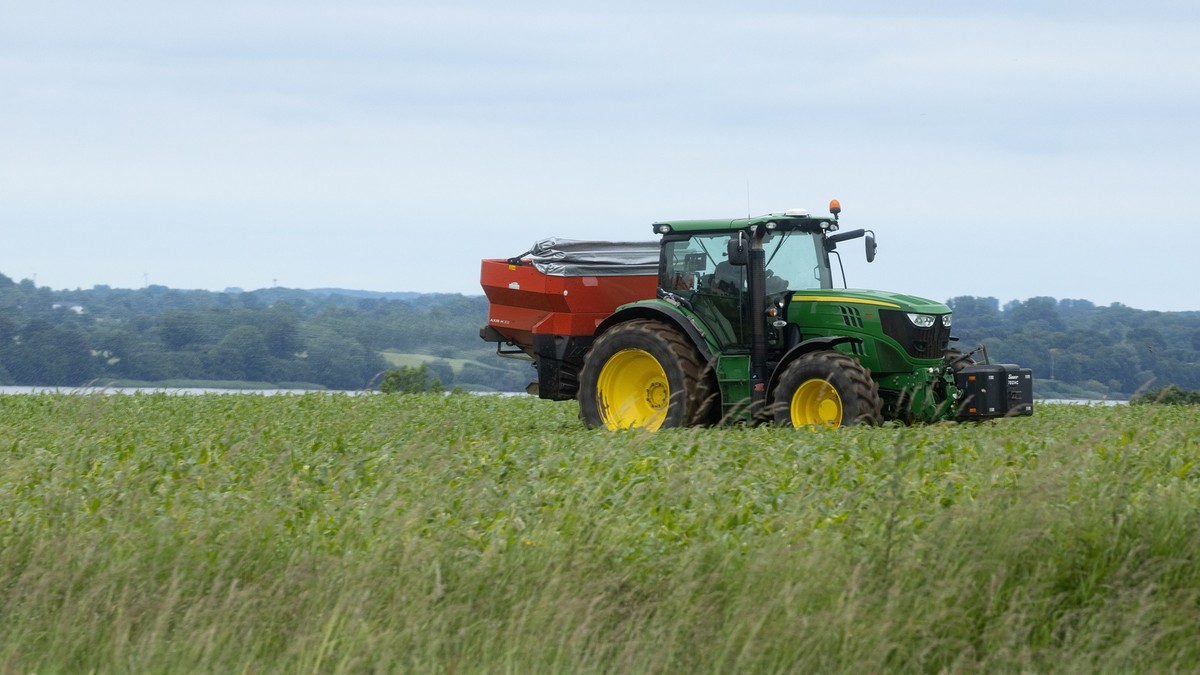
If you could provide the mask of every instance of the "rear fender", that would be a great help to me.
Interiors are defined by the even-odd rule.
[[[648,319],[660,321],[677,328],[690,339],[697,349],[705,363],[712,363],[716,352],[715,345],[708,342],[703,333],[696,324],[697,320],[667,302],[654,300],[644,303],[623,307],[600,323],[593,336],[598,337],[609,329],[618,324],[634,319]]]
[[[828,336],[813,338],[800,342],[787,352],[775,367],[768,381],[768,401],[772,401],[776,385],[782,373],[790,363],[811,352],[832,350],[836,345],[848,343],[862,343],[860,338],[848,336]]]

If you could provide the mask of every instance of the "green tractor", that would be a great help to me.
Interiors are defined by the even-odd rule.
[[[581,417],[589,425],[616,429],[769,422],[792,427],[870,425],[896,420],[908,424],[1032,414],[1032,372],[1010,364],[989,364],[982,348],[965,353],[951,347],[951,310],[943,303],[893,292],[836,288],[830,261],[840,243],[864,238],[867,261],[874,260],[876,245],[872,231],[839,231],[840,204],[834,200],[828,216],[813,216],[800,209],[747,219],[666,221],[651,226],[662,239],[652,252],[658,257],[656,278],[652,259],[612,267],[612,273],[600,272],[599,256],[589,258],[588,269],[560,287],[540,283],[536,305],[574,298],[566,314],[548,313],[518,338],[515,328],[524,310],[503,314],[499,306],[480,336],[517,345],[536,366],[540,382],[533,385],[544,399],[578,399]],[[521,274],[526,260],[491,261],[498,272],[489,272],[485,261],[485,287],[494,286],[493,303],[504,302],[504,293],[531,281],[502,275]],[[630,291],[641,298],[612,308],[601,306],[595,294],[630,284],[623,274],[641,273],[654,291]]]

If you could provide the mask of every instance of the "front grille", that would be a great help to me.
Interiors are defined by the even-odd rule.
[[[918,328],[908,318],[906,312],[881,309],[879,313],[883,330],[885,334],[898,342],[911,357],[926,359],[941,358],[949,344],[950,328],[942,325],[940,315],[937,316],[933,326],[929,328]]]

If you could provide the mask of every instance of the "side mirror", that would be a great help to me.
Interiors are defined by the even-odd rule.
[[[877,247],[876,241],[873,233],[868,233],[865,238],[865,253],[867,262],[870,263],[875,259]]]
[[[746,266],[749,262],[749,240],[743,234],[739,232],[736,238],[731,238],[727,245],[727,251],[728,261],[731,265],[738,266]]]

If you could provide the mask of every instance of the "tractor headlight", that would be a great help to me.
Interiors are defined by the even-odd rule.
[[[935,316],[925,314],[907,313],[908,318],[916,327],[925,329],[930,328],[934,325],[935,320]]]
[[[946,314],[941,316],[941,322],[943,326],[947,328],[951,327],[952,323],[951,314]]]

